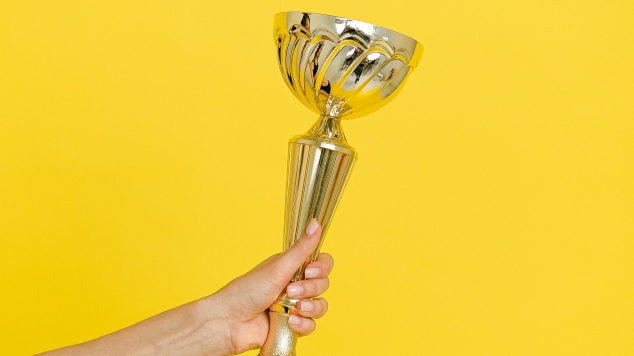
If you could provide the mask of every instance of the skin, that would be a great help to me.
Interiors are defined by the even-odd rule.
[[[206,356],[235,355],[251,349],[260,348],[265,342],[269,328],[268,309],[284,291],[293,299],[299,299],[298,308],[289,318],[290,327],[301,336],[313,333],[316,325],[314,319],[322,317],[328,309],[327,300],[316,297],[326,291],[329,285],[328,276],[333,267],[334,261],[330,255],[323,253],[306,268],[306,280],[288,284],[296,270],[306,261],[319,244],[321,228],[314,219],[307,227],[307,232],[290,248],[283,253],[271,256],[247,273],[235,279],[212,295],[169,310],[121,330],[91,341],[41,354],[46,356],[107,355],[140,355]]]

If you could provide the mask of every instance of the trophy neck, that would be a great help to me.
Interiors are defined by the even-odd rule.
[[[334,117],[326,115],[320,115],[319,119],[315,123],[308,131],[307,134],[311,136],[328,139],[346,144],[348,144],[343,131],[341,123],[341,119]]]

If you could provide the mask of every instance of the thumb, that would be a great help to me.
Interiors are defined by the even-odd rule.
[[[319,245],[322,229],[316,219],[312,219],[306,228],[306,233],[284,252],[273,262],[265,268],[263,272],[267,274],[274,279],[276,283],[282,286],[286,286],[290,281],[294,274],[310,257]]]
[[[243,310],[250,318],[270,306],[289,283],[297,270],[308,260],[319,244],[322,229],[316,219],[312,219],[306,229],[306,233],[284,252],[270,261],[265,261],[247,274],[235,279],[222,289],[219,294],[228,306],[228,310]]]

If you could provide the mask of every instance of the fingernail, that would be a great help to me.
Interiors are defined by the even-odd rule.
[[[319,224],[315,218],[313,218],[310,222],[306,228],[306,234],[309,236],[313,235],[318,228],[319,226]]]
[[[289,297],[291,297],[299,295],[304,291],[304,288],[300,285],[289,285],[287,288],[287,293]]]
[[[293,325],[297,325],[300,324],[300,320],[301,321],[299,317],[295,315],[291,314],[288,318],[288,323]]]
[[[320,273],[320,270],[317,268],[309,268],[305,270],[305,278],[313,278],[317,277]]]
[[[303,311],[311,311],[314,309],[314,305],[310,302],[306,301],[301,301],[300,304],[300,310]]]

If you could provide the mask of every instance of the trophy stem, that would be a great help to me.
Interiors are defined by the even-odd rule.
[[[294,137],[289,142],[285,218],[283,247],[284,251],[291,246],[304,234],[307,224],[315,217],[322,227],[322,233],[319,245],[306,263],[299,268],[290,282],[304,279],[305,266],[315,260],[320,250],[340,199],[357,157],[356,151],[348,145],[341,127],[340,119],[323,114],[306,134]],[[288,327],[288,315],[295,310],[295,301],[284,295],[269,309],[270,320],[269,335],[258,356],[296,356],[295,348],[298,335]]]
[[[325,139],[333,140],[341,143],[353,150],[348,144],[343,131],[341,124],[341,119],[334,117],[326,115],[321,115],[317,121],[311,127],[307,133],[308,135]]]

